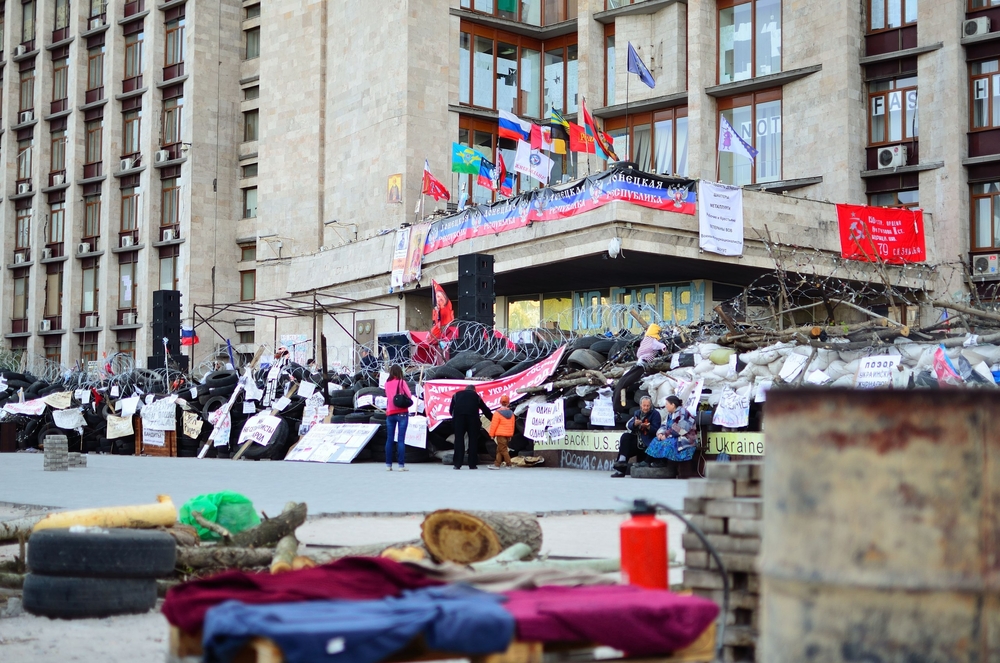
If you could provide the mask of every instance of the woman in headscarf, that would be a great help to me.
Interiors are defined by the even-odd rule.
[[[666,398],[666,407],[667,417],[657,432],[656,437],[650,443],[645,451],[646,455],[652,459],[651,465],[655,467],[668,467],[677,463],[692,460],[698,445],[698,438],[695,418],[688,410],[677,396],[672,395]]]

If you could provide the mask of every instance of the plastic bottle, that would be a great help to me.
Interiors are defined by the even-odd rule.
[[[644,500],[635,500],[630,512],[632,517],[620,525],[621,567],[624,580],[629,584],[654,589],[668,589],[667,524],[655,517],[656,509]]]

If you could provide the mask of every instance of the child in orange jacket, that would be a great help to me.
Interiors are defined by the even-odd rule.
[[[515,418],[514,413],[509,407],[510,401],[508,395],[503,395],[500,400],[501,406],[494,414],[491,421],[489,433],[497,445],[497,453],[494,465],[488,466],[488,469],[500,469],[503,463],[508,469],[512,468],[511,460],[508,449],[509,442],[515,431]]]

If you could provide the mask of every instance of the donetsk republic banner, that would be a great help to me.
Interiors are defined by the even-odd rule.
[[[453,245],[458,242],[480,236],[491,235],[526,226],[530,223],[562,219],[595,209],[615,201],[623,201],[650,208],[691,215],[696,214],[696,184],[694,180],[661,177],[626,167],[616,166],[568,185],[532,190],[518,196],[491,204],[472,207],[433,223],[428,231],[424,247],[424,255]]]

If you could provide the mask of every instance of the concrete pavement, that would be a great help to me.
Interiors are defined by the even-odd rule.
[[[428,512],[441,508],[522,511],[545,513],[615,510],[623,505],[615,499],[650,498],[680,509],[687,489],[685,480],[611,479],[609,473],[540,467],[490,471],[483,465],[475,471],[436,464],[411,464],[407,473],[387,472],[380,462],[349,465],[262,461],[258,462],[184,458],[133,457],[89,455],[87,467],[63,472],[44,472],[42,454],[0,454],[0,502],[72,509],[154,502],[157,494],[169,494],[178,507],[195,495],[229,489],[247,495],[259,510],[276,515],[288,500],[307,502],[310,515],[357,513],[399,514]]]

